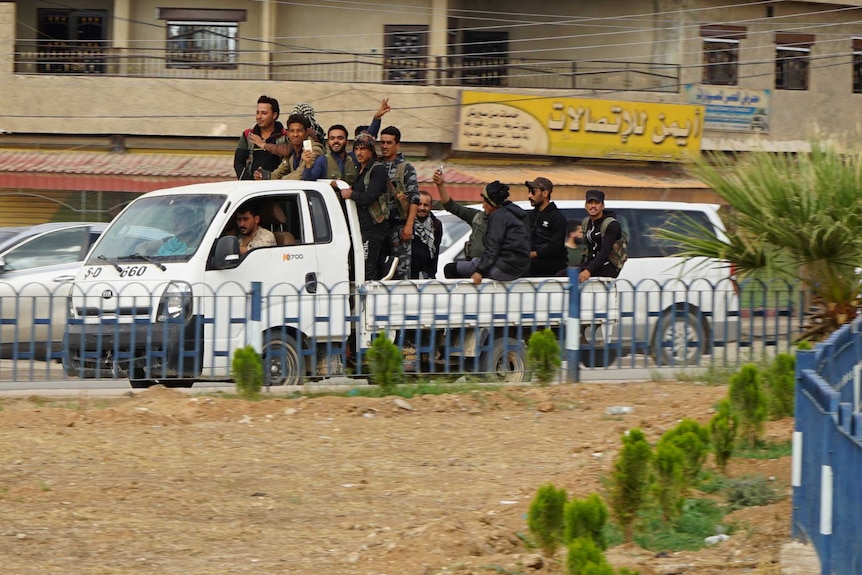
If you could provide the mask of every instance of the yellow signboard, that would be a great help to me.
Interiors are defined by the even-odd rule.
[[[464,151],[658,161],[690,161],[699,155],[705,107],[698,105],[653,103],[573,98],[564,98],[468,91],[462,91],[457,135],[454,149]]]

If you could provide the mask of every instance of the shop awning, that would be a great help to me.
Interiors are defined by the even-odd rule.
[[[185,153],[134,153],[0,150],[0,191],[89,191],[146,192],[165,187],[195,183],[235,179],[232,152],[223,154],[203,153],[197,155]],[[554,182],[554,199],[580,199],[588,188],[602,188],[614,199],[640,199],[717,202],[717,198],[704,183],[686,173],[684,166],[619,163],[591,164],[584,162],[539,165],[503,163],[497,159],[484,163],[456,160],[444,162],[447,185],[452,197],[460,201],[476,201],[487,182],[498,180],[512,187],[512,200],[526,199],[525,181],[541,176]],[[421,188],[429,190],[436,197],[431,175],[441,162],[414,161]]]

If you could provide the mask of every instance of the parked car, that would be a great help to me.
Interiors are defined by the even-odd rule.
[[[51,223],[28,226],[0,228],[0,354],[3,358],[34,359],[42,360],[59,358],[67,316],[67,298],[69,286],[90,248],[107,225],[103,223],[75,222],[71,223]]]
[[[717,205],[677,202],[624,201],[607,200],[605,204],[606,209],[614,212],[623,229],[628,235],[628,259],[616,283],[619,299],[620,322],[617,334],[621,342],[620,351],[650,354],[660,365],[695,365],[713,342],[720,343],[737,340],[739,326],[739,304],[736,284],[729,266],[724,262],[696,259],[686,262],[679,256],[680,248],[674,243],[655,237],[654,230],[671,226],[684,219],[701,224],[721,238],[725,237]],[[470,226],[455,216],[445,211],[435,211],[435,215],[442,221],[444,233],[438,266],[438,277],[447,263],[464,258],[463,247],[470,234]],[[586,214],[583,201],[563,200],[555,203],[568,219],[582,221]],[[613,360],[616,354],[610,353],[601,358],[595,357],[591,363],[598,366]],[[527,201],[515,203],[528,211],[532,209]],[[481,211],[480,203],[469,206]]]

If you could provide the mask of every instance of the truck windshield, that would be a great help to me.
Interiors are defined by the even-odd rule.
[[[139,199],[115,219],[102,235],[91,254],[88,263],[92,265],[104,264],[106,258],[117,261],[150,258],[160,261],[180,262],[189,260],[200,246],[203,237],[216,214],[225,201],[225,195],[212,195],[158,196]]]

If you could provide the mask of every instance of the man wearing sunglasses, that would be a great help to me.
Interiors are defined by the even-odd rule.
[[[528,198],[531,205],[534,209],[529,214],[530,236],[530,270],[528,275],[534,277],[553,276],[567,267],[567,254],[565,246],[566,231],[568,224],[567,219],[551,200],[553,185],[549,178],[539,177],[532,181],[525,181],[528,191]]]

